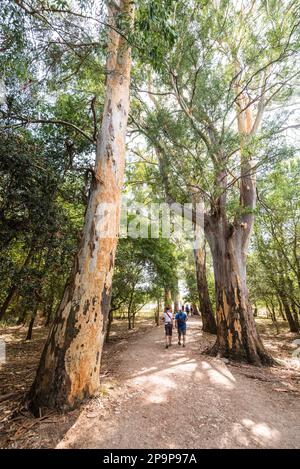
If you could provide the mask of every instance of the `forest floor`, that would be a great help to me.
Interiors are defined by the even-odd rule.
[[[300,448],[300,358],[292,358],[292,352],[297,347],[291,343],[297,336],[286,331],[286,326],[281,325],[281,332],[277,336],[267,320],[258,320],[265,346],[282,365],[269,368],[261,368],[206,356],[200,352],[214,342],[214,337],[201,331],[201,324],[199,318],[191,318],[188,323],[187,344],[186,348],[179,347],[175,336],[173,345],[167,351],[164,347],[163,326],[155,327],[150,321],[140,320],[136,331],[125,331],[126,324],[119,321],[114,321],[112,340],[105,348],[103,355],[99,396],[89,401],[80,408],[67,414],[51,412],[36,420],[23,411],[15,412],[19,407],[18,401],[28,388],[33,378],[46,333],[45,328],[35,328],[33,341],[24,342],[25,329],[15,327],[1,328],[0,333],[7,343],[7,361],[0,370],[0,447],[13,448],[244,448]]]

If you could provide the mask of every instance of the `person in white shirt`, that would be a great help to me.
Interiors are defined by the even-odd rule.
[[[172,340],[173,320],[173,315],[172,311],[170,307],[167,307],[163,315],[163,319],[165,327],[166,346],[165,347],[166,349],[170,346],[172,345]]]

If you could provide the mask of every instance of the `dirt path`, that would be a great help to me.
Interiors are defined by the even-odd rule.
[[[199,353],[199,344],[201,340],[200,320],[192,319],[189,323],[187,348],[182,348],[175,342],[167,351],[163,347],[163,327],[152,329],[143,336],[132,339],[115,370],[114,380],[108,380],[104,384],[101,398],[93,400],[83,411],[75,423],[66,434],[56,448],[251,448],[261,447],[300,448],[300,396],[280,389],[280,381],[268,371],[257,370],[252,367],[238,367],[227,364],[222,360],[208,357]]]

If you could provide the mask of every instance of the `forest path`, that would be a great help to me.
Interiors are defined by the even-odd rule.
[[[155,327],[142,336],[133,337],[126,350],[122,355],[115,372],[115,381],[111,383],[101,397],[90,402],[56,448],[232,448],[261,447],[300,448],[300,401],[299,396],[284,392],[277,392],[274,386],[279,386],[271,380],[254,379],[242,373],[238,367],[227,364],[221,359],[208,357],[199,353],[199,344],[203,336],[200,320],[193,318],[188,321],[187,348],[179,347],[175,336],[173,345],[168,350],[164,349],[163,327]]]

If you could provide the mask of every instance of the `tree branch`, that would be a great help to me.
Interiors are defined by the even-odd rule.
[[[209,152],[211,148],[210,143],[208,139],[204,133],[199,128],[195,123],[194,119],[192,115],[185,102],[181,96],[178,86],[177,77],[172,71],[170,71],[171,75],[171,78],[173,86],[178,103],[183,111],[189,119],[192,124],[193,127],[205,144]]]
[[[97,122],[97,117],[95,108],[96,100],[96,96],[94,96],[91,102],[91,107],[93,118],[94,131],[93,134],[93,141],[96,142],[97,138],[98,131]]]
[[[21,124],[14,124],[1,126],[0,128],[5,129],[21,125],[40,124],[49,124],[60,125],[72,128],[73,129],[77,132],[83,136],[92,143],[95,144],[95,140],[76,125],[67,121],[66,121],[59,119],[45,119],[41,118],[39,119],[22,116],[13,116],[11,117],[15,120],[19,120]]]

